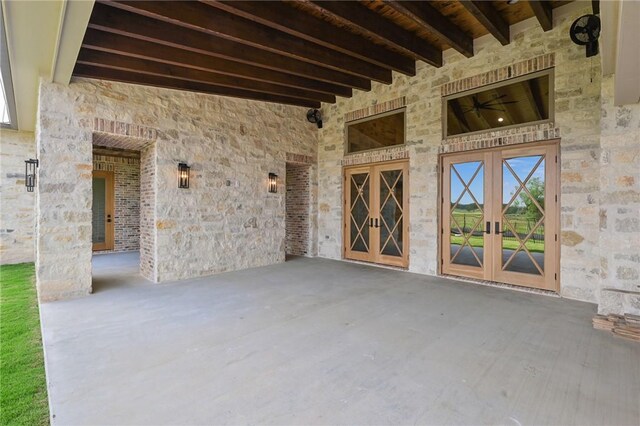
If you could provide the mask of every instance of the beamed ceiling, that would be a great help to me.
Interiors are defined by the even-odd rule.
[[[568,1],[522,1],[509,6],[505,0],[493,1],[307,1],[265,2],[259,1],[108,1],[98,0],[94,7],[74,71],[75,76],[94,78],[318,108],[321,102],[334,103],[337,96],[350,97],[353,89],[370,90],[372,80],[390,85],[393,71],[411,76],[415,74],[417,60],[435,67],[442,67],[442,52],[451,47],[467,57],[473,56],[473,39],[491,33],[503,46],[510,42],[509,26],[534,16],[545,31],[552,28],[551,10]]]

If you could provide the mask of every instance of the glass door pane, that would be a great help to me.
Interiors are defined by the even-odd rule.
[[[380,172],[379,190],[380,212],[379,225],[380,229],[379,250],[382,255],[395,256],[399,257],[403,256],[404,251],[403,246],[403,223],[404,219],[403,202],[403,186],[404,174],[402,169],[398,170],[389,170]]]
[[[516,272],[544,276],[545,262],[545,184],[545,155],[531,155],[502,159],[502,193],[500,242],[501,248],[502,271]]]
[[[350,187],[350,201],[349,221],[350,243],[349,250],[352,251],[370,253],[370,229],[369,225],[370,213],[370,173],[358,173],[349,175]]]
[[[449,205],[448,220],[449,224],[448,235],[450,248],[449,253],[449,262],[453,264],[484,268],[484,250],[485,246],[483,225],[485,221],[484,186],[485,166],[483,161],[472,161],[462,163],[450,164],[450,172]]]
[[[106,179],[94,177],[92,183],[93,191],[92,214],[92,242],[95,244],[102,244],[106,242],[106,223],[105,219],[106,215],[106,194],[107,190],[106,185]]]

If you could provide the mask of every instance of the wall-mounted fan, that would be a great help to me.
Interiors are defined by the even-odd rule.
[[[598,39],[600,35],[601,27],[601,23],[600,19],[597,15],[589,14],[580,17],[570,26],[570,36],[572,41],[578,45],[586,45],[586,56],[590,57],[598,54]]]
[[[497,107],[504,105],[517,103],[519,101],[502,101],[501,99],[505,98],[508,95],[504,94],[500,96],[495,96],[491,99],[487,101],[481,102],[476,95],[472,96],[472,106],[466,106],[462,112],[465,113],[474,112],[479,118],[481,110],[486,110],[503,111],[505,110]]]

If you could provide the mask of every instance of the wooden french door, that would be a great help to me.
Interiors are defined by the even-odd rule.
[[[554,142],[525,147],[505,148],[442,156],[442,237],[441,241],[443,273],[549,290],[558,291],[558,214],[558,143]]]
[[[344,258],[402,267],[407,267],[409,259],[408,252],[409,201],[408,180],[408,162],[404,161],[354,167],[345,169],[344,204]]]
[[[114,185],[114,176],[113,172],[105,171],[94,171],[92,182],[93,195],[92,206],[92,235],[93,251],[114,250],[114,212],[115,208]]]

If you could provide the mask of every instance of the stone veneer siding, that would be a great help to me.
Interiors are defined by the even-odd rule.
[[[1,129],[0,134],[0,264],[10,264],[35,261],[35,192],[27,192],[25,185],[25,160],[36,157],[35,137],[33,133]]]
[[[286,168],[286,242],[285,248],[286,254],[307,256],[311,252],[310,247],[309,233],[310,197],[310,165],[287,163]]]
[[[110,171],[114,173],[115,210],[114,215],[114,247],[113,252],[132,251],[139,250],[140,244],[140,159],[102,155],[93,155],[94,170]]]
[[[282,262],[285,256],[285,195],[282,186],[277,194],[267,193],[267,178],[269,171],[284,176],[287,153],[316,157],[317,128],[306,121],[304,108],[148,87],[86,79],[74,79],[69,86],[41,82],[37,140],[41,159],[38,213],[38,285],[41,299],[46,300],[88,293],[91,289],[91,141],[95,117],[148,127],[157,131],[157,141],[141,154],[141,253],[150,252],[154,259],[141,265],[143,274],[155,281],[177,280]],[[182,190],[177,187],[177,165],[180,161],[191,165],[191,188]],[[145,195],[145,187],[153,192]]]
[[[406,101],[406,146],[395,148],[390,157],[406,156],[410,158],[411,183],[410,240],[410,271],[432,275],[438,274],[439,253],[438,242],[438,193],[439,189],[438,154],[452,148],[443,149],[442,124],[442,93],[455,88],[458,81],[474,84],[474,76],[486,76],[493,71],[545,55],[553,54],[555,86],[555,120],[548,128],[520,129],[522,136],[512,135],[514,144],[538,139],[561,137],[561,294],[566,297],[595,302],[599,301],[602,286],[601,247],[602,234],[600,230],[602,204],[608,204],[613,197],[600,192],[601,165],[600,160],[601,71],[599,58],[585,58],[584,48],[573,44],[567,35],[569,27],[578,16],[590,12],[590,7],[571,5],[563,7],[568,12],[557,18],[553,30],[544,33],[534,19],[512,28],[512,43],[505,46],[488,36],[475,41],[475,57],[467,58],[452,50],[445,51],[443,68],[435,68],[418,61],[416,77],[394,74],[393,84],[387,85],[374,82],[370,92],[355,91],[351,99],[340,98],[337,103],[323,105],[324,128],[320,130],[319,159],[319,256],[336,259],[342,258],[342,165],[363,163],[367,158],[366,152],[354,157],[344,155],[345,138],[344,133],[345,119],[352,112],[404,97]],[[602,247],[612,259],[618,256],[622,274],[631,282],[637,268],[637,253],[628,244]],[[624,178],[611,182],[623,205],[638,198],[637,186],[621,188],[630,180]],[[501,144],[499,140],[492,143],[477,141],[459,141],[468,145],[455,150],[473,149]],[[625,217],[631,231],[635,226],[629,210]],[[612,159],[624,155],[625,150],[611,146],[617,153]],[[385,152],[376,152],[376,157],[385,159]],[[492,139],[496,135],[487,134],[484,139]],[[619,206],[624,213],[630,207]],[[637,134],[637,126],[629,129]],[[605,167],[616,167],[614,162]]]

